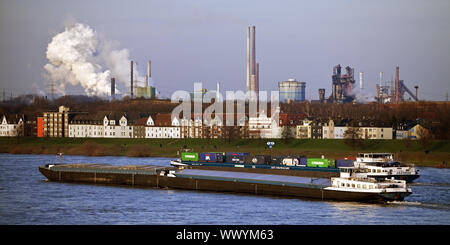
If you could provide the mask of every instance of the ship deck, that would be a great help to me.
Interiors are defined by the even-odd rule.
[[[331,185],[330,179],[324,178],[313,178],[307,177],[289,176],[266,174],[262,174],[243,172],[219,171],[211,170],[189,169],[185,169],[175,174],[177,177],[199,179],[225,181],[240,182],[260,184],[276,185],[285,186],[303,187],[314,188],[321,188],[326,187]]]
[[[108,164],[96,164],[80,163],[75,164],[69,164],[55,165],[50,168],[55,171],[75,172],[108,173],[131,174],[135,174],[154,175],[158,173],[163,170],[171,169],[175,170],[176,168],[172,167],[168,167],[151,165],[128,165],[116,166]]]

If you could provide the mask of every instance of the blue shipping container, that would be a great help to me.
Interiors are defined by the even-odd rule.
[[[226,155],[226,162],[235,163],[244,163],[245,161],[245,156],[249,156],[249,153],[235,152],[227,152]]]
[[[301,158],[300,159],[300,166],[307,166],[307,158],[303,157]]]
[[[354,160],[347,160],[343,159],[339,159],[335,161],[336,165],[336,168],[343,167],[353,167],[354,165]]]
[[[217,160],[217,156],[216,158],[217,153],[211,153],[203,152],[199,154],[199,161],[202,162],[216,162]]]

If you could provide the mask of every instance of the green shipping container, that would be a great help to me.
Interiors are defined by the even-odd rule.
[[[335,168],[335,160],[329,160],[329,167],[331,168]]]
[[[181,160],[184,161],[199,161],[199,154],[194,152],[182,152],[181,155]]]
[[[324,168],[328,167],[329,163],[328,159],[314,158],[308,158],[307,161],[307,167],[324,167]]]

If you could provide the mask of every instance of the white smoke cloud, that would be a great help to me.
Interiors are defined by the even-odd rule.
[[[128,88],[130,77],[130,55],[127,49],[116,50],[117,42],[102,40],[96,32],[90,27],[84,24],[76,23],[66,27],[64,31],[54,36],[47,48],[47,58],[50,62],[43,67],[47,73],[45,77],[56,84],[55,90],[59,93],[65,94],[65,89],[67,85],[81,85],[87,95],[92,96],[107,96],[110,92],[110,79],[112,76],[116,77],[116,81],[122,82]],[[143,80],[139,75],[135,67],[134,72],[136,79]],[[104,64],[105,68],[101,65]]]
[[[376,101],[375,98],[375,97],[372,93],[362,90],[358,87],[354,87],[351,92],[351,95],[354,95],[357,103],[367,103]]]

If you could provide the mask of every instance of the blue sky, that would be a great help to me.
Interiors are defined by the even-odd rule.
[[[419,86],[419,97],[429,100],[444,100],[446,92],[450,90],[450,0],[418,0],[365,1],[349,0],[289,1],[209,1],[205,0],[191,1],[111,1],[67,1],[45,0],[38,1],[10,0],[0,0],[0,90],[5,89],[15,94],[32,93],[39,89],[44,90],[47,82],[42,75],[47,61],[45,54],[47,46],[54,35],[64,30],[65,23],[75,20],[90,26],[107,39],[119,41],[121,48],[129,49],[133,60],[137,61],[140,72],[145,73],[147,59],[152,59],[152,75],[158,89],[164,95],[168,96],[177,89],[193,90],[193,82],[202,82],[207,89],[214,89],[216,82],[221,82],[221,90],[245,90],[246,29],[247,25],[256,25],[256,53],[260,68],[260,90],[276,90],[278,82],[292,78],[306,82],[306,99],[318,99],[317,88],[325,88],[327,97],[331,92],[332,67],[338,64],[355,68],[355,73],[364,72],[366,92],[374,94],[379,72],[383,72],[386,79],[393,77],[396,65],[400,65],[400,77],[412,91],[415,84]],[[82,88],[69,87],[67,93],[82,94]]]

